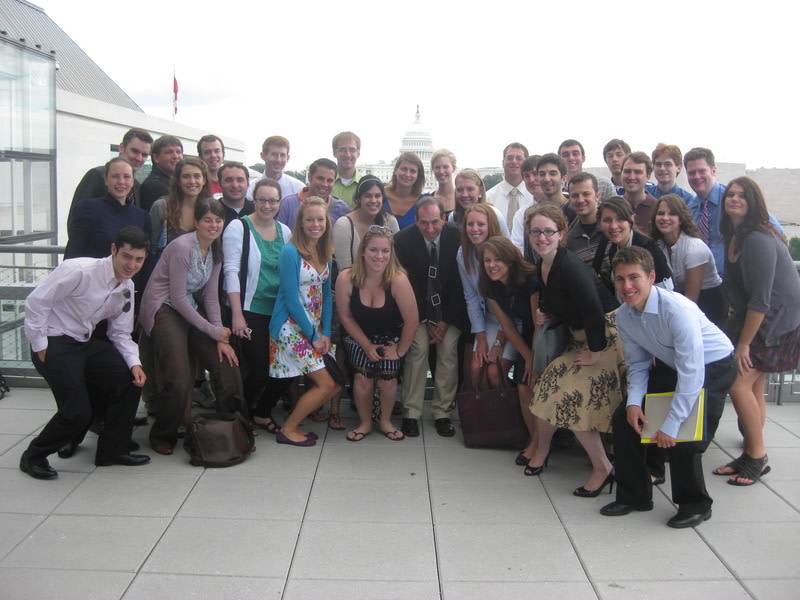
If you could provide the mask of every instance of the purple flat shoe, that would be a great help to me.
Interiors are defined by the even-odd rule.
[[[296,442],[292,440],[285,435],[281,432],[276,433],[276,439],[277,443],[303,447],[314,446],[316,443],[316,439],[311,438],[310,436],[306,438],[300,442]]]

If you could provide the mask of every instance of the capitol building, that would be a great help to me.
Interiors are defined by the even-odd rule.
[[[422,123],[420,117],[419,105],[417,105],[415,120],[406,131],[399,149],[398,156],[405,152],[414,152],[421,160],[425,169],[425,191],[431,191],[437,188],[437,184],[430,167],[430,162],[434,149],[431,136]],[[376,164],[357,164],[357,169],[363,173],[374,175],[384,182],[391,181],[395,159],[390,162],[380,161]]]

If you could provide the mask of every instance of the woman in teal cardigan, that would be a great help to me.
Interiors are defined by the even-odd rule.
[[[331,229],[327,203],[322,198],[310,197],[299,207],[291,241],[282,248],[279,258],[280,286],[270,325],[270,377],[287,378],[307,375],[315,385],[306,389],[276,437],[278,443],[312,447],[316,442],[316,435],[299,429],[300,423],[341,389],[325,368],[323,356],[331,351],[331,260],[333,249]]]

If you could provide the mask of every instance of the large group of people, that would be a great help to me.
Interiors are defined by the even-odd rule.
[[[290,156],[288,139],[271,135],[262,144],[263,175],[251,181],[248,167],[225,159],[224,142],[211,134],[200,139],[196,157],[184,156],[181,140],[133,128],[122,138],[119,157],[89,171],[77,187],[70,211],[67,259],[28,297],[25,325],[34,364],[52,389],[59,410],[21,457],[20,469],[38,479],[56,478],[47,455],[72,456],[94,417],[103,416],[95,464],[146,465],[130,435],[141,394],[152,417],[149,443],[158,454],[171,455],[190,419],[196,386],[208,376],[218,412],[235,412],[288,446],[314,446],[319,435],[302,427],[331,400],[330,429],[342,429],[338,399],[349,386],[359,422],[344,438],[357,443],[376,429],[392,442],[420,435],[427,375],[433,373],[432,417],[436,433],[447,438],[457,433],[452,421],[457,390],[482,390],[513,381],[530,440],[513,459],[531,477],[546,469],[555,434],[574,435],[588,455],[592,467],[573,495],[592,498],[617,484],[616,500],[600,509],[607,517],[652,509],[652,486],[664,482],[664,462],[669,459],[673,497],[678,509],[669,526],[694,527],[711,516],[711,499],[704,485],[700,456],[713,438],[728,392],[742,424],[744,453],[712,471],[737,486],[752,485],[771,470],[763,435],[765,374],[795,368],[800,357],[800,281],[781,230],[754,180],[741,176],[726,186],[717,181],[713,152],[698,147],[683,155],[675,145],[659,144],[649,156],[614,138],[603,148],[610,179],[584,172],[585,150],[578,140],[565,140],[556,152],[533,156],[517,141],[503,149],[503,180],[488,191],[475,170],[458,168],[455,154],[443,148],[432,154],[433,192],[425,193],[425,166],[414,152],[399,155],[388,183],[356,169],[362,140],[350,131],[333,137],[333,159],[319,158],[308,167],[308,186],[283,173]],[[650,445],[640,443],[648,393],[673,392],[667,419],[657,425]],[[565,330],[567,343],[546,365],[534,368],[533,340],[540,328]],[[696,403],[704,388],[707,435],[700,441],[678,441],[678,431]],[[273,410],[283,394],[293,399],[287,418],[280,424]],[[134,176],[152,151],[153,171],[140,186]],[[677,174],[685,167],[692,192],[678,187]]]

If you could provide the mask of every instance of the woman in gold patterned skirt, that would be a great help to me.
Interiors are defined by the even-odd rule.
[[[571,339],[565,352],[549,364],[535,386],[530,410],[537,419],[537,448],[526,470],[526,475],[538,475],[544,468],[553,434],[560,427],[572,430],[592,461],[592,473],[584,485],[574,490],[573,494],[582,497],[595,497],[608,485],[613,485],[613,468],[605,453],[599,433],[610,431],[611,415],[624,398],[625,372],[624,353],[616,332],[614,311],[619,304],[605,289],[588,266],[565,247],[567,223],[560,209],[548,205],[534,208],[526,218],[526,229],[533,249],[538,255],[537,266],[541,280],[540,303],[536,321],[540,324],[547,319],[558,319],[569,326]]]

